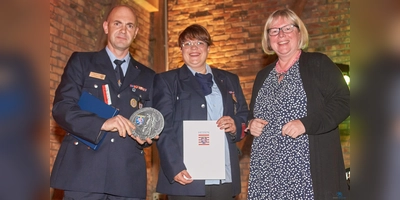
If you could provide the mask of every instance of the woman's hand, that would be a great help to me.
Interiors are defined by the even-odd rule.
[[[282,127],[282,135],[284,136],[288,136],[293,138],[297,138],[300,134],[301,135],[305,133],[305,128],[303,124],[300,120],[294,120],[289,122]]]
[[[218,127],[222,130],[222,129],[226,132],[232,134],[236,134],[236,126],[234,120],[229,116],[223,116],[216,122]]]
[[[185,170],[182,170],[181,172],[177,174],[174,178],[174,180],[182,185],[185,185],[190,183],[194,181],[190,178],[192,178],[189,173]]]
[[[265,120],[257,118],[255,118],[250,121],[248,125],[248,129],[250,130],[250,134],[256,137],[260,136],[264,127],[269,123]]]

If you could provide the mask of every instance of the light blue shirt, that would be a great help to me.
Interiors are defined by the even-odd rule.
[[[207,120],[217,120],[223,116],[223,104],[221,92],[215,82],[210,66],[206,63],[206,74],[208,73],[212,74],[213,80],[212,93],[206,96],[205,97],[207,104]],[[220,181],[223,183],[228,182],[228,183],[232,182],[231,171],[230,157],[229,150],[229,145],[225,134],[224,133],[225,143],[225,179],[221,180],[214,180],[216,179],[210,180],[205,180],[205,184],[207,185],[211,185],[220,184]],[[194,76],[197,72],[192,69],[188,66],[189,70],[191,71]]]
[[[130,60],[130,54],[128,53],[123,59],[119,59],[120,60],[125,60],[125,61],[121,66],[121,67],[123,71],[124,76],[125,76]],[[114,69],[115,71],[116,65],[114,62],[115,59],[118,59],[115,55],[111,52],[109,48],[106,45],[106,48],[105,48],[108,55],[110,59]]]

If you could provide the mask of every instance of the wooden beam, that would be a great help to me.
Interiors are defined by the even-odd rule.
[[[300,18],[302,17],[300,17],[304,9],[305,5],[307,1],[308,0],[296,0],[292,6],[291,10],[292,9]]]
[[[153,53],[153,65],[152,69],[158,73],[166,71],[167,66],[166,61],[167,56],[166,55],[166,42],[167,38],[166,33],[166,4],[167,2],[163,0],[159,0],[159,11],[157,12],[152,13],[153,16],[152,33],[150,40],[152,44],[150,48],[152,49]]]
[[[133,0],[135,3],[139,5],[145,9],[149,12],[157,12],[159,11],[158,0]]]

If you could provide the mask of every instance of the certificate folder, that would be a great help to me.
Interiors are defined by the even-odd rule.
[[[83,91],[81,96],[78,102],[78,104],[82,110],[83,110],[97,114],[100,117],[107,119],[114,117],[114,116],[118,115],[119,111],[119,110],[109,105],[108,105],[99,99],[87,92]],[[81,142],[88,146],[92,149],[97,150],[100,145],[103,141],[107,133],[106,131],[105,133],[103,133],[101,137],[102,137],[97,144],[88,141],[72,134],[71,135]]]
[[[183,147],[184,163],[193,180],[201,180],[212,179],[216,180],[221,179],[225,179],[225,133],[217,127],[216,121],[197,120],[183,120]]]
[[[82,110],[88,111],[97,114],[99,117],[107,119],[111,118],[115,116],[119,113],[119,110],[109,105],[108,105],[96,97],[87,92],[83,91],[81,96],[78,102],[78,104]]]

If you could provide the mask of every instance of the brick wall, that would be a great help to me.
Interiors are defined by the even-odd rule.
[[[100,31],[104,13],[109,9],[94,0],[92,1],[50,0],[50,102],[52,103],[54,98],[55,90],[58,85],[66,63],[73,51],[96,51],[97,40],[100,36],[98,30]],[[51,170],[62,139],[65,133],[62,129],[55,124],[54,120],[50,116],[50,170]],[[52,105],[50,103],[50,107],[49,111],[51,116]],[[92,5],[89,7],[86,5]]]
[[[268,56],[263,53],[261,45],[261,39],[263,28],[267,18],[274,10],[287,7],[292,8],[297,1],[291,0],[278,1],[274,0],[255,0],[251,1],[245,0],[218,0],[208,1],[186,0],[168,0],[168,70],[180,67],[183,63],[177,40],[180,32],[190,24],[197,23],[207,28],[211,35],[214,42],[209,54],[207,63],[215,67],[233,72],[239,75],[242,87],[248,103],[251,97],[251,91],[256,73],[269,63],[277,58],[274,56]],[[310,34],[310,41],[308,51],[318,51],[326,54],[335,62],[350,65],[350,0],[308,0],[300,17],[304,22]],[[240,162],[241,168],[242,192],[236,199],[246,199],[247,185],[248,178],[250,149],[252,138],[248,137],[237,145],[243,150]],[[342,133],[341,140],[346,161],[346,167],[350,167],[350,151],[349,120],[340,126]]]

